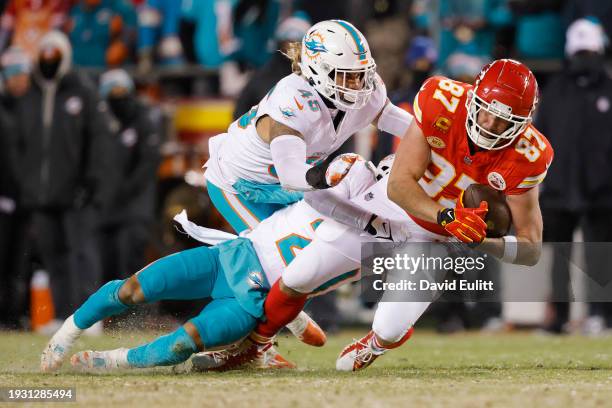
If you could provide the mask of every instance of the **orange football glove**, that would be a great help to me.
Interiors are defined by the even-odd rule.
[[[486,230],[487,226],[484,219],[488,210],[488,203],[482,200],[478,208],[464,208],[462,202],[462,197],[458,199],[456,209],[450,208],[446,208],[438,212],[438,224],[445,228],[444,229],[464,243],[473,243],[478,244],[482,242],[486,236]]]

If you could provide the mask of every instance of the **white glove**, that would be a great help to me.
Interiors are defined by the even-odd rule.
[[[382,241],[397,242],[405,242],[410,236],[410,234],[403,224],[396,223],[383,218],[381,218],[373,214],[364,231],[378,240]]]

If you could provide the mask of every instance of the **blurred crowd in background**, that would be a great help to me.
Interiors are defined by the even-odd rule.
[[[290,73],[290,65],[281,52],[289,42],[300,41],[310,25],[325,19],[348,19],[366,35],[392,102],[411,112],[411,102],[424,79],[436,73],[469,83],[491,59],[510,57],[526,62],[539,80],[541,101],[535,125],[550,139],[557,155],[541,193],[545,241],[572,242],[580,231],[585,242],[612,242],[612,222],[607,215],[612,208],[612,83],[607,71],[608,37],[612,28],[612,2],[590,0],[350,0],[344,1],[294,0],[0,0],[0,71],[0,324],[5,328],[38,329],[32,317],[32,289],[50,287],[55,317],[62,320],[104,281],[127,277],[158,257],[196,244],[174,229],[171,218],[184,207],[195,222],[211,227],[230,229],[208,200],[201,169],[208,156],[207,137],[224,132],[230,122],[256,104],[277,81]],[[431,314],[440,332],[454,332],[469,328],[504,330],[501,302],[466,303],[458,299],[437,304]],[[355,323],[357,314],[371,317],[370,307],[353,294],[339,302],[335,293],[311,303],[310,308],[321,325],[333,330],[340,313]],[[366,128],[340,151],[355,151],[375,162],[395,150],[396,138]],[[595,335],[612,328],[612,310],[609,303],[591,303],[579,330]],[[573,330],[568,302],[550,302],[541,328],[548,333],[565,333]],[[555,263],[551,277],[551,299],[570,298],[569,267]],[[611,274],[605,251],[589,257],[586,267],[606,276]],[[159,315],[189,314],[189,306],[165,302]],[[487,269],[488,278],[499,280],[499,264],[492,262]],[[570,244],[558,249],[566,259],[572,250]]]

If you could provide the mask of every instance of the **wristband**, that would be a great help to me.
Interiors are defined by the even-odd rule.
[[[511,235],[503,236],[504,244],[504,250],[503,255],[501,259],[504,262],[511,263],[515,263],[518,253],[518,242],[516,237]]]

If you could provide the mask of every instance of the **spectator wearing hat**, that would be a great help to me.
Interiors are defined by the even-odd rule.
[[[156,179],[157,169],[160,162],[160,147],[162,140],[162,127],[160,111],[138,100],[132,79],[122,68],[105,72],[100,79],[100,95],[107,103],[114,120],[111,125],[116,146],[116,164],[120,172],[120,179],[110,204],[102,216],[100,232],[100,240],[105,280],[122,279],[144,266],[144,257],[154,219],[156,196]]]
[[[554,333],[562,333],[569,316],[568,300],[574,299],[569,287],[569,260],[571,255],[573,234],[581,226],[585,243],[586,274],[592,284],[587,295],[592,299],[601,298],[601,293],[595,297],[594,291],[602,292],[596,286],[609,282],[609,266],[612,262],[611,252],[600,245],[587,244],[591,242],[612,242],[612,221],[609,215],[612,208],[612,133],[612,80],[604,69],[605,34],[602,25],[592,19],[579,19],[570,25],[567,31],[565,50],[566,59],[563,71],[551,79],[543,93],[535,124],[549,139],[562,166],[552,166],[549,170],[540,200],[544,222],[544,241],[556,242],[552,275],[552,317],[545,325],[545,329]],[[598,333],[607,327],[612,327],[612,303],[591,302],[589,308],[589,316],[584,327],[588,333]]]
[[[16,250],[15,239],[19,226],[19,216],[17,198],[17,184],[16,180],[14,156],[16,146],[15,133],[15,124],[13,118],[14,100],[26,93],[30,86],[31,63],[28,55],[18,47],[11,47],[2,56],[0,60],[3,90],[0,96],[0,326],[6,326],[12,328],[18,328],[25,311],[20,309],[20,305],[26,297],[25,293],[17,290],[26,286],[18,284],[20,277],[14,272],[14,263]]]
[[[607,36],[608,37],[612,37],[612,2],[608,1],[594,0],[563,0],[564,5],[563,16],[567,25],[576,20],[582,18],[588,18],[593,17],[599,20]]]
[[[24,50],[17,46],[12,46],[3,53],[0,62],[2,69],[2,75],[4,90],[4,96],[10,99],[6,101],[8,106],[11,98],[18,98],[26,94],[29,89],[31,84],[30,80],[30,76],[32,69],[32,65],[31,58]]]
[[[303,14],[299,13],[282,21],[280,25],[276,29],[274,38],[278,47],[278,51],[274,53],[272,57],[265,66],[255,72],[247,84],[243,89],[237,99],[233,117],[236,119],[257,104],[278,81],[291,73],[291,64],[285,55],[291,43],[301,42],[302,38],[310,27],[310,23]]]
[[[94,238],[100,210],[107,204],[116,183],[113,147],[109,129],[106,108],[99,100],[95,87],[85,76],[71,69],[71,47],[66,35],[58,31],[51,31],[42,38],[32,74],[32,85],[26,93],[15,101],[17,179],[20,205],[27,214],[26,224],[20,237],[19,268],[26,275],[34,263],[40,264],[50,275],[50,284],[55,304],[56,314],[60,320],[66,317],[99,286],[101,270],[97,248]]]

